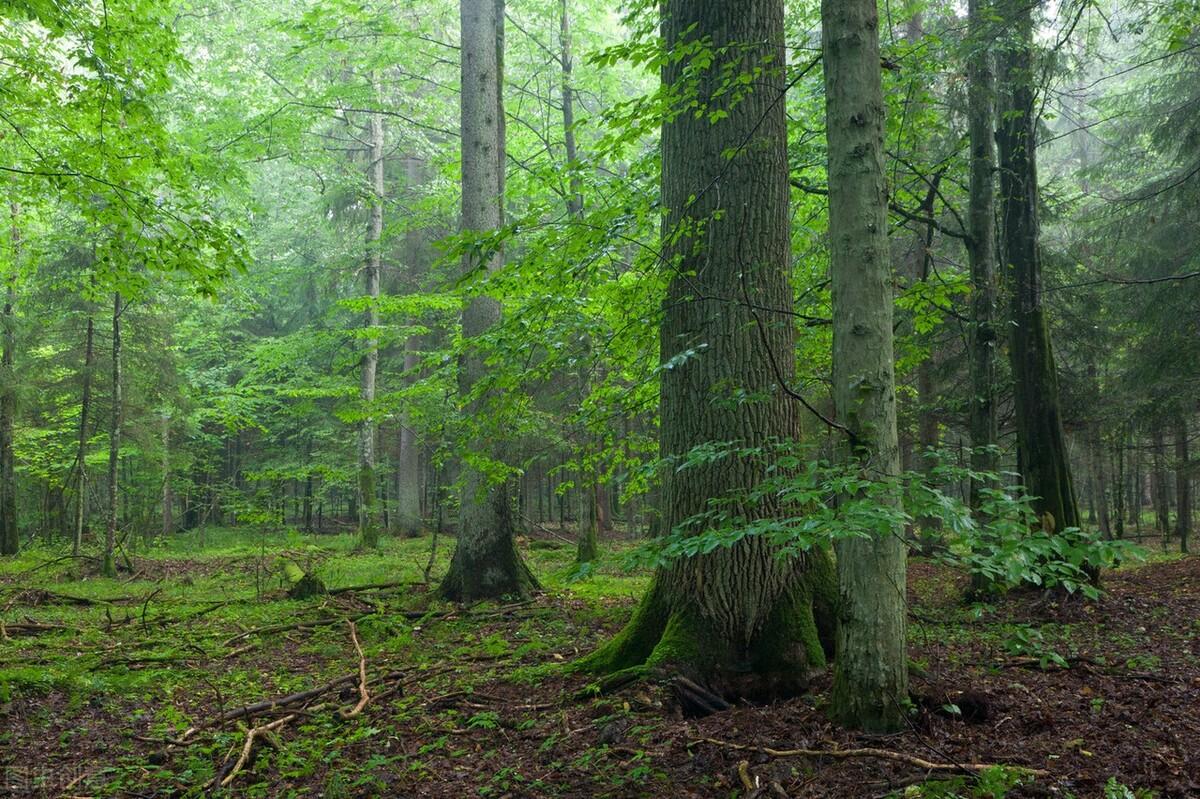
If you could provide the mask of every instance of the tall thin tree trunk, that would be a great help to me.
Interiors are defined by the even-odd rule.
[[[1179,539],[1181,552],[1185,553],[1189,551],[1189,540],[1192,524],[1192,508],[1191,485],[1192,473],[1189,455],[1188,428],[1186,417],[1181,413],[1175,417],[1175,461],[1176,503],[1176,534]]]
[[[396,471],[396,526],[398,534],[405,537],[414,537],[420,533],[422,525],[420,440],[414,427],[412,416],[407,410],[401,415],[399,449]],[[416,290],[427,266],[425,231],[410,229],[406,234],[404,246],[411,290]],[[406,381],[410,383],[417,379],[416,372],[420,363],[419,353],[424,337],[411,335],[405,342],[403,367]],[[413,194],[425,180],[424,163],[416,156],[406,159],[407,190]]]
[[[1152,435],[1152,472],[1151,476],[1152,500],[1155,516],[1155,528],[1165,551],[1168,544],[1170,533],[1168,476],[1166,464],[1165,440],[1162,421],[1155,420]]]
[[[11,230],[12,270],[5,281],[5,298],[0,323],[2,339],[2,353],[0,357],[0,555],[15,555],[19,548],[19,533],[17,525],[14,435],[16,405],[15,396],[15,313],[17,272],[21,253],[21,231],[19,227],[20,206],[13,202],[10,206],[12,222]]]
[[[572,217],[582,214],[583,208],[582,182],[579,172],[578,156],[575,132],[574,108],[573,65],[570,19],[568,8],[568,0],[560,0],[561,94],[565,153],[569,177],[568,184],[568,210]]]
[[[1126,462],[1125,451],[1128,441],[1128,425],[1122,423],[1114,450],[1114,458],[1115,472],[1113,492],[1113,522],[1115,538],[1122,540],[1125,536],[1125,502],[1127,487]]]
[[[174,495],[171,477],[170,436],[171,415],[169,411],[164,410],[161,417],[162,428],[161,433],[162,457],[161,463],[162,475],[162,492],[161,496],[162,508],[162,526],[161,530],[164,540],[174,532]]]
[[[379,355],[379,341],[376,334],[379,324],[378,302],[380,291],[383,220],[385,191],[384,180],[384,139],[383,116],[374,112],[369,119],[369,142],[367,171],[370,190],[370,210],[366,239],[366,255],[364,273],[365,292],[369,304],[363,322],[369,333],[364,343],[361,380],[361,397],[364,415],[359,428],[359,529],[362,546],[373,548],[379,545],[380,527],[375,476],[376,460],[376,429],[375,410],[376,380]],[[373,75],[371,81],[373,91],[378,101],[379,86],[377,77]]]
[[[968,210],[969,235],[968,252],[972,290],[970,309],[970,381],[969,428],[972,450],[971,464],[975,471],[993,473],[997,470],[998,458],[995,449],[998,439],[995,378],[996,313],[995,218],[994,80],[992,45],[996,36],[990,20],[990,0],[968,0],[968,39],[971,52],[968,62],[968,127],[971,159]],[[985,481],[973,479],[970,488],[970,507],[978,509],[981,501],[980,491],[988,486]]]
[[[461,0],[461,76],[462,230],[483,233],[499,229],[503,223],[505,148],[503,95],[504,0]],[[516,549],[511,497],[511,480],[496,482],[468,461],[463,466],[457,543],[449,572],[440,586],[442,595],[458,602],[507,595],[527,596],[538,584]],[[472,297],[462,315],[462,336],[469,343],[500,322],[501,306],[495,298],[479,295]],[[470,352],[459,364],[460,395],[468,397],[487,369],[480,354]],[[464,270],[468,273],[481,266],[490,274],[501,268],[503,256],[498,251],[483,265],[471,256],[464,256]],[[484,441],[475,441],[472,448],[498,456],[497,448]],[[482,398],[466,409],[470,415],[484,410]]]
[[[1005,89],[1005,106],[998,135],[1005,263],[1011,275],[1012,291],[1010,350],[1013,374],[1019,469],[1026,489],[1034,498],[1033,507],[1048,530],[1079,526],[1079,512],[1062,425],[1057,374],[1043,302],[1041,255],[1039,241],[1038,194],[1033,49],[1033,6],[1026,0],[1003,0],[997,4],[1012,35],[1001,54],[1001,84]]]
[[[119,473],[120,439],[123,410],[122,379],[122,353],[121,330],[122,298],[118,290],[113,296],[112,335],[112,404],[109,433],[108,488],[108,512],[102,570],[102,574],[109,577],[116,577],[116,570],[114,557],[119,507]]]
[[[899,473],[893,350],[893,303],[888,241],[883,156],[884,106],[881,81],[878,13],[875,0],[823,0],[821,12],[826,94],[833,327],[834,396],[838,420],[851,431],[849,458],[861,462],[864,472],[890,479]],[[869,538],[846,538],[837,544],[839,603],[835,673],[831,700],[833,716],[848,726],[878,731],[898,729],[903,723],[908,692],[906,641],[906,551],[901,529]]]

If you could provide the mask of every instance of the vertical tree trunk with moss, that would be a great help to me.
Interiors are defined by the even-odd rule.
[[[372,113],[369,119],[369,130],[367,171],[370,194],[370,208],[366,239],[366,256],[364,270],[365,295],[369,303],[364,320],[367,336],[364,341],[360,394],[363,406],[359,432],[359,529],[362,545],[373,548],[379,545],[380,523],[375,481],[376,457],[376,424],[374,413],[379,346],[377,331],[379,324],[378,302],[380,290],[383,220],[385,190],[384,181],[384,132],[382,114]],[[378,79],[373,75],[371,81],[374,94],[378,97]]]
[[[1036,122],[1033,52],[1033,6],[1026,0],[1005,0],[998,4],[1004,24],[1011,34],[1000,55],[1000,84],[1005,88],[998,135],[1004,260],[1011,284],[1010,353],[1013,375],[1019,470],[1026,490],[1035,498],[1033,506],[1047,529],[1059,530],[1080,525],[1077,500],[1062,426],[1057,373],[1042,298],[1042,271],[1039,235],[1035,126]]]
[[[899,473],[893,347],[893,303],[888,244],[883,155],[884,108],[881,81],[878,16],[875,0],[822,0],[822,34],[825,71],[834,352],[834,395],[838,421],[850,430],[849,458],[861,464],[864,475],[889,479]],[[899,528],[867,538],[846,538],[837,544],[839,607],[835,675],[832,693],[832,713],[840,723],[873,731],[895,730],[902,724],[908,696],[906,640],[906,549]]]
[[[684,459],[698,446],[727,443],[753,448],[798,436],[798,407],[781,388],[794,378],[794,360],[785,103],[785,56],[782,0],[711,1],[669,0],[663,4],[663,39],[668,50],[681,54],[699,46],[699,55],[665,59],[663,85],[682,94],[680,113],[668,115],[662,130],[663,262],[671,276],[661,326],[660,454],[667,460]],[[833,585],[828,560],[820,549],[800,558],[781,559],[766,539],[749,535],[738,543],[661,567],[628,626],[614,639],[581,663],[599,673],[635,667],[678,670],[720,694],[766,698],[802,691],[813,668],[823,666],[831,639]],[[660,503],[663,531],[702,535],[706,527],[688,521],[712,508],[711,501],[730,501],[747,522],[788,513],[773,496],[751,499],[745,495],[765,478],[768,465],[762,458],[732,456],[664,471]],[[701,70],[695,60],[710,57],[713,63]]]
[[[403,537],[416,537],[422,529],[420,439],[414,426],[412,414],[406,410],[401,416],[398,460],[396,468],[396,501],[395,524],[396,532]],[[405,235],[404,248],[409,290],[418,291],[428,263],[426,231],[411,226]],[[405,341],[403,366],[406,384],[416,382],[423,336],[412,335]],[[411,198],[416,199],[419,189],[426,179],[424,161],[416,156],[411,156],[405,160],[406,188]]]
[[[995,29],[990,19],[991,7],[989,0],[968,0],[968,125],[970,160],[968,214],[969,236],[967,245],[972,289],[970,304],[969,370],[970,374],[969,430],[972,448],[971,468],[981,472],[995,472],[997,468],[996,446],[998,441],[995,378],[996,317],[995,218],[994,78],[992,66]],[[987,487],[983,481],[972,479],[970,489],[971,508],[979,508],[981,489]]]
[[[503,223],[504,168],[505,164],[503,92],[504,0],[461,0],[461,78],[462,230],[479,233],[497,230]],[[538,584],[516,549],[510,479],[496,482],[469,460],[464,462],[458,525],[458,541],[449,571],[440,587],[442,595],[452,600],[470,601],[507,595],[527,596]],[[468,344],[501,321],[501,305],[495,298],[479,295],[472,298],[463,313],[462,334]],[[467,398],[487,370],[479,353],[469,353],[459,363],[459,390]],[[490,274],[500,268],[503,254],[495,252],[482,264],[473,256],[464,256],[464,270],[468,275],[481,267]],[[472,442],[472,450],[494,457],[500,454],[497,448],[483,439]],[[476,398],[465,410],[469,416],[485,411],[483,398]]]
[[[1179,539],[1181,552],[1185,553],[1189,552],[1189,540],[1192,524],[1192,501],[1191,490],[1192,466],[1189,455],[1188,428],[1186,417],[1181,413],[1175,417],[1175,471],[1176,493],[1176,534]]]
[[[121,429],[123,410],[122,377],[122,357],[121,318],[123,307],[120,291],[113,293],[112,338],[112,386],[111,395],[112,403],[109,432],[108,487],[108,510],[104,550],[101,570],[103,575],[109,577],[116,577],[115,552],[119,505],[119,467]]]
[[[16,555],[19,548],[19,533],[17,525],[14,435],[16,405],[15,394],[16,379],[15,370],[15,287],[21,247],[21,233],[18,223],[20,208],[14,202],[11,206],[11,242],[12,257],[9,267],[11,271],[5,280],[3,313],[0,317],[0,335],[2,339],[2,353],[0,357],[0,555]]]

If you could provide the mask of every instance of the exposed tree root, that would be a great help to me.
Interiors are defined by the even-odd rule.
[[[711,738],[691,739],[690,744],[705,743],[738,751],[757,751],[772,757],[823,757],[837,759],[866,758],[882,759],[906,764],[931,772],[961,772],[976,774],[998,767],[1006,768],[1032,776],[1043,777],[1050,775],[1048,771],[1029,767],[990,763],[935,763],[907,753],[875,748],[861,748],[836,750],[792,749],[782,749],[733,743]]]
[[[261,738],[285,726],[298,716],[294,713],[282,717],[267,724],[255,727],[248,730],[242,750],[237,760],[232,767],[219,782],[221,787],[227,787],[243,769],[252,754],[256,740]],[[209,785],[213,784],[217,780],[215,776]]]

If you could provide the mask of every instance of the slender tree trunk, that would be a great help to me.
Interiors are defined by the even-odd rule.
[[[162,491],[161,495],[162,509],[162,526],[161,531],[164,539],[171,535],[174,530],[174,496],[171,478],[170,440],[170,429],[171,417],[169,411],[163,411],[161,418],[162,427],[161,434],[162,456],[161,464],[162,474]]]
[[[1152,502],[1155,514],[1155,529],[1161,540],[1164,551],[1167,547],[1170,535],[1168,475],[1166,465],[1166,455],[1164,434],[1161,421],[1155,421],[1152,436]]]
[[[21,207],[13,202],[10,207],[12,220],[11,235],[12,260],[10,273],[5,281],[3,313],[0,323],[2,339],[2,353],[0,357],[0,555],[16,555],[19,548],[19,531],[17,525],[15,463],[14,455],[15,397],[15,313],[17,269],[20,261],[21,247],[21,233],[18,223]]]
[[[664,459],[685,458],[695,447],[732,442],[752,448],[798,436],[798,406],[780,388],[794,380],[794,324],[791,317],[789,185],[786,147],[783,0],[667,0],[663,6],[663,40],[670,53],[683,53],[696,42],[711,40],[712,64],[702,69],[688,57],[666,60],[661,79],[668,90],[684,90],[683,104],[695,101],[707,114],[684,111],[665,120],[662,133],[663,261],[671,275],[660,330],[660,358],[671,365],[660,373],[660,452]],[[803,690],[812,669],[824,664],[832,619],[829,564],[820,548],[798,558],[783,559],[765,538],[752,535],[708,554],[678,559],[661,568],[626,629],[584,663],[598,672],[634,667],[678,669],[718,693],[765,698]],[[663,530],[684,534],[704,532],[690,520],[711,508],[711,500],[736,502],[738,516],[750,521],[788,513],[775,497],[750,498],[746,495],[767,476],[764,460],[732,454],[717,460],[664,471],[661,500]],[[731,75],[755,76],[736,100],[721,90]]]
[[[881,82],[878,17],[875,0],[822,0],[822,20],[826,97],[830,221],[829,229],[834,327],[834,394],[838,419],[851,433],[849,457],[862,463],[863,472],[888,479],[899,473],[893,353],[893,302],[890,273],[883,157],[884,107]],[[890,535],[843,539],[837,546],[839,605],[835,674],[831,700],[833,717],[848,726],[877,731],[898,729],[903,723],[908,694],[906,639],[906,549],[899,528]]]
[[[580,176],[575,132],[574,109],[573,66],[568,0],[560,0],[561,92],[565,153],[569,177],[568,184],[568,210],[572,217],[582,214],[583,208],[582,183]]]
[[[1189,545],[1188,541],[1192,525],[1192,509],[1191,486],[1192,473],[1189,455],[1188,428],[1186,417],[1181,413],[1175,418],[1175,450],[1176,514],[1176,534],[1179,538],[1181,552],[1187,553]]]
[[[462,229],[481,233],[499,229],[503,223],[505,148],[503,96],[504,0],[461,0],[461,75]],[[510,479],[496,483],[469,461],[464,463],[459,515],[458,540],[449,571],[440,587],[442,595],[454,601],[465,601],[509,595],[527,596],[538,584],[516,550]],[[462,316],[463,338],[469,343],[500,322],[501,304],[494,298],[478,295],[471,299]],[[470,353],[459,364],[459,385],[461,396],[469,396],[487,368],[478,353]],[[464,256],[464,269],[468,274],[481,265],[491,274],[501,267],[503,255],[497,252],[483,265],[471,256]],[[496,448],[485,441],[475,441],[472,448],[496,455]],[[483,399],[475,400],[467,409],[468,415],[483,412]]]
[[[367,172],[371,195],[366,242],[366,261],[364,271],[365,293],[369,303],[363,323],[369,332],[365,342],[361,379],[361,395],[364,416],[359,428],[359,529],[362,545],[371,549],[379,545],[380,525],[376,486],[376,429],[375,410],[376,380],[379,355],[379,342],[375,332],[379,325],[378,299],[380,295],[381,255],[385,189],[384,182],[384,132],[382,115],[374,112],[369,119],[369,142]],[[372,88],[378,100],[378,79],[372,76]]]
[[[122,299],[119,291],[113,293],[112,338],[112,404],[109,433],[108,488],[108,512],[102,570],[103,576],[116,577],[116,570],[114,557],[119,507],[119,474],[120,440],[123,411],[122,378],[122,356],[121,327]]]
[[[970,382],[969,427],[972,449],[971,465],[975,471],[995,473],[999,461],[995,449],[998,439],[995,378],[996,317],[995,214],[994,86],[992,46],[995,38],[994,29],[989,21],[991,0],[968,0],[968,38],[971,54],[968,60],[968,127],[971,159],[968,210],[969,235],[968,250],[972,290],[970,309]],[[985,481],[972,479],[970,490],[970,506],[978,510],[981,500],[980,490],[989,487]]]
[[[1019,468],[1025,488],[1034,498],[1033,507],[1048,530],[1079,526],[1078,506],[1062,426],[1057,375],[1043,303],[1041,254],[1039,245],[1038,190],[1035,148],[1036,115],[1034,85],[1032,5],[1026,0],[1002,0],[997,4],[1012,35],[1001,55],[1001,83],[1005,88],[1005,106],[998,135],[1005,263],[1012,279],[1010,350],[1013,373]]]
[[[1128,442],[1128,424],[1122,424],[1114,451],[1115,475],[1115,483],[1113,491],[1113,500],[1114,504],[1113,513],[1114,537],[1122,540],[1125,536],[1125,504],[1127,476],[1126,471],[1125,449]]]
[[[402,537],[413,537],[420,534],[422,525],[420,440],[414,428],[412,415],[407,410],[401,415],[396,491],[396,530]],[[420,230],[409,230],[405,239],[405,250],[411,288],[416,290],[427,266],[425,232]],[[407,382],[411,384],[417,377],[416,372],[420,364],[419,353],[424,337],[411,336],[406,340],[403,364]],[[408,191],[413,193],[425,180],[424,163],[416,157],[406,159],[406,172]]]
[[[15,370],[15,325],[16,283],[21,254],[21,231],[19,226],[20,206],[13,202],[10,206],[11,216],[11,270],[4,282],[4,301],[0,323],[0,337],[2,344],[0,358],[0,555],[15,555],[19,548],[19,532],[17,524],[14,444],[16,375]]]

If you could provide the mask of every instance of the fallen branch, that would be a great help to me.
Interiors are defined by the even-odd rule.
[[[347,621],[353,643],[359,658],[359,691],[360,697],[358,702],[350,711],[339,710],[340,717],[348,719],[357,716],[369,702],[371,698],[367,687],[368,682],[365,655],[358,638],[356,626],[353,621]]]
[[[711,738],[690,739],[689,744],[706,743],[738,751],[757,751],[772,757],[824,757],[836,759],[869,758],[879,759],[902,763],[932,772],[955,772],[960,771],[975,774],[998,767],[1008,768],[1033,776],[1048,776],[1049,772],[1042,769],[1002,764],[976,763],[935,763],[907,753],[875,748],[861,748],[836,750],[792,749],[782,749],[733,743]]]
[[[252,728],[248,732],[240,756],[226,776],[220,780],[220,787],[227,787],[237,776],[251,756],[255,742],[259,737],[279,729],[296,718],[296,714],[289,714],[267,724]]]

